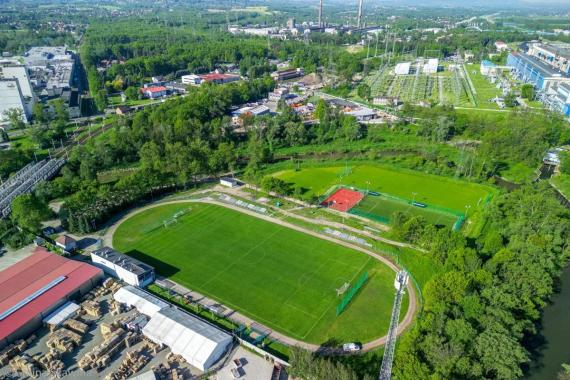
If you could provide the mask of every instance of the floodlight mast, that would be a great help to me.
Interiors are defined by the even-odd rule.
[[[363,27],[362,22],[362,12],[363,0],[359,0],[358,14],[357,21],[357,28],[359,28],[359,29]]]

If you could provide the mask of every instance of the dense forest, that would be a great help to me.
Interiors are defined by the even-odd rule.
[[[523,374],[521,366],[530,361],[531,355],[524,345],[536,332],[541,313],[554,289],[555,282],[569,259],[570,213],[559,204],[550,188],[545,184],[524,186],[515,192],[499,195],[485,213],[486,223],[483,233],[472,241],[458,237],[438,244],[430,250],[443,263],[446,270],[432,279],[425,288],[423,313],[414,327],[402,340],[398,349],[394,370],[396,379],[517,379]],[[409,237],[432,238],[434,233],[419,220],[402,221],[399,231]]]

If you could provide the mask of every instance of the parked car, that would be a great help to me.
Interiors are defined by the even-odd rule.
[[[362,349],[362,345],[358,343],[344,343],[342,347],[343,351],[348,352],[357,352],[361,350]]]

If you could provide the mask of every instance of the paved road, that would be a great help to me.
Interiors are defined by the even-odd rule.
[[[162,202],[140,208],[128,214],[108,228],[103,238],[105,244],[112,246],[112,237],[118,227],[128,218],[151,208],[158,207],[166,204],[185,203],[190,203],[195,202],[212,204],[228,208],[245,214],[290,228],[310,235],[325,240],[359,251],[383,263],[397,273],[400,269],[398,266],[387,258],[380,255],[365,248],[340,240],[328,235],[321,234],[305,228],[269,216],[264,215],[233,205],[228,204],[206,197],[206,198],[195,200],[178,200]],[[407,287],[409,298],[409,306],[405,316],[398,328],[398,335],[408,328],[412,322],[418,306],[416,293],[413,284],[409,283]],[[270,336],[290,346],[298,346],[313,351],[321,349],[319,345],[309,343],[289,337],[273,330]],[[387,335],[363,344],[363,351],[368,351],[386,344]],[[239,323],[263,325],[248,317],[240,313],[236,312],[229,317]],[[204,305],[219,304],[219,303],[196,293],[198,299],[202,296],[202,301]]]

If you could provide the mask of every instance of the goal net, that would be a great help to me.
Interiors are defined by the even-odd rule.
[[[350,283],[346,282],[341,286],[341,287],[336,289],[337,295],[338,296],[339,296],[343,295],[350,286]]]

